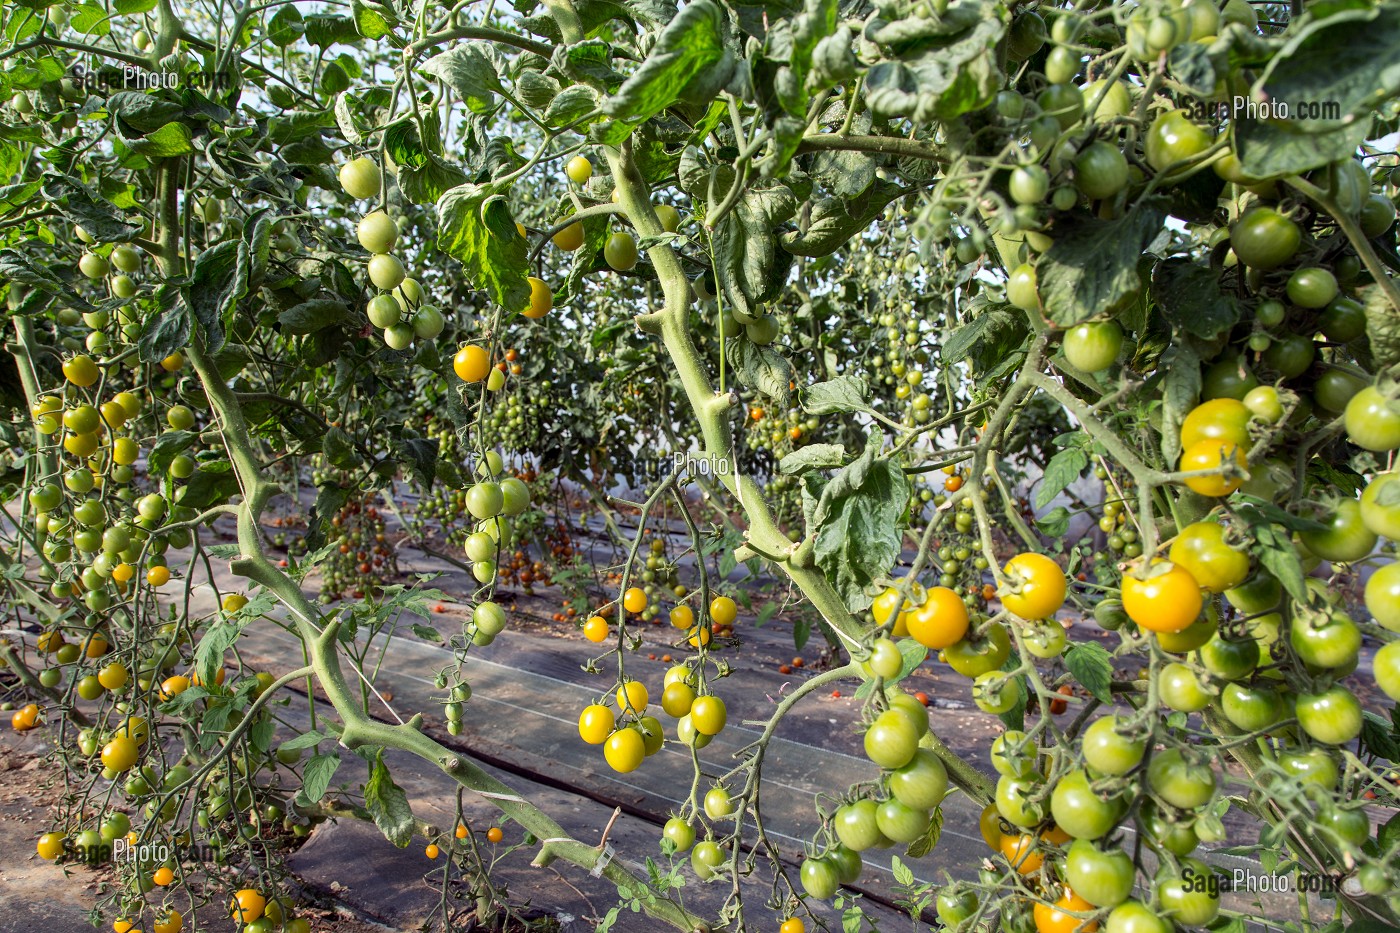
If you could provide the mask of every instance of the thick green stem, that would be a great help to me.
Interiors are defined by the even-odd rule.
[[[647,250],[663,289],[664,303],[660,310],[638,317],[641,329],[660,336],[680,379],[701,428],[705,454],[737,464],[729,413],[734,396],[716,393],[690,335],[688,317],[691,289],[677,254],[670,245],[662,243]],[[732,468],[718,479],[736,499],[749,521],[748,539],[755,551],[788,557],[780,565],[849,647],[860,645],[866,629],[847,609],[843,601],[819,569],[798,557],[801,549],[787,538],[774,520],[758,483]],[[651,203],[649,189],[626,145],[605,150],[615,180],[618,199],[635,229],[644,237],[660,236],[664,231]]]

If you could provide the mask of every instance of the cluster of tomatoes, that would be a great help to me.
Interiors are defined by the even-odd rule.
[[[396,550],[388,538],[386,521],[380,509],[375,504],[376,494],[371,493],[356,498],[345,504],[331,520],[328,540],[331,550],[322,566],[322,588],[319,599],[328,603],[348,593],[352,598],[360,599],[398,577]]]
[[[580,737],[589,744],[604,746],[604,758],[613,769],[623,774],[637,769],[645,757],[660,751],[665,739],[660,720],[646,714],[650,696],[645,684],[635,679],[618,684],[615,696],[618,709],[616,714],[604,703],[591,704],[582,711],[579,721]],[[723,729],[728,717],[723,699],[703,691],[694,666],[682,664],[671,667],[664,678],[661,705],[666,714],[677,719],[677,737],[683,744],[700,749]],[[682,604],[671,611],[671,624],[684,631],[687,643],[694,649],[708,647],[714,628],[732,626],[738,608],[730,597],[718,596],[708,606],[708,619],[696,620],[689,606]],[[596,644],[608,640],[612,630],[604,615],[593,615],[582,624],[585,637]],[[648,608],[647,595],[641,588],[631,587],[622,595],[621,611],[640,617]]]
[[[465,538],[464,550],[471,565],[474,578],[483,585],[492,584],[498,572],[498,555],[509,548],[514,532],[514,519],[524,513],[531,503],[529,486],[516,476],[505,476],[502,480],[503,463],[496,451],[488,451],[478,464],[479,481],[466,490],[464,502],[468,514],[477,520],[476,529]]]
[[[400,233],[397,222],[381,209],[366,214],[358,223],[356,230],[358,242],[372,255],[367,264],[367,273],[371,282],[379,291],[367,304],[366,311],[369,322],[382,332],[384,343],[393,350],[407,350],[415,339],[432,340],[441,334],[445,327],[445,319],[441,311],[425,302],[422,286],[407,274],[402,262],[390,252],[396,244]],[[346,162],[338,172],[342,188],[353,198],[360,200],[380,196],[382,187],[382,174],[377,164],[366,155]]]

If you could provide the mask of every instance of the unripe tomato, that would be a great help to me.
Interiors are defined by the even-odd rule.
[[[1301,693],[1297,696],[1295,711],[1300,726],[1307,735],[1318,742],[1334,745],[1342,745],[1356,738],[1360,733],[1362,725],[1362,714],[1360,705],[1355,695],[1343,686],[1334,686],[1319,693]]]
[[[1287,281],[1286,290],[1290,301],[1299,307],[1317,309],[1326,307],[1337,297],[1338,289],[1337,281],[1329,270],[1318,267],[1306,267],[1295,270]]]
[[[1361,503],[1355,499],[1343,499],[1336,502],[1332,512],[1318,517],[1324,528],[1320,530],[1306,530],[1299,533],[1299,537],[1305,547],[1316,556],[1332,562],[1353,562],[1368,556],[1377,544],[1377,535],[1367,527],[1363,519]]]
[[[1187,926],[1200,927],[1211,923],[1220,912],[1220,887],[1211,868],[1196,858],[1183,858],[1178,863],[1178,871],[1172,871],[1169,865],[1164,865],[1157,875],[1156,890],[1159,903],[1167,917]]]
[[[681,215],[675,207],[667,204],[655,205],[654,210],[664,231],[669,232],[676,232],[679,228],[681,221]]]
[[[363,199],[375,196],[380,191],[382,178],[379,166],[366,155],[348,162],[339,169],[338,177],[343,189],[354,199]]]
[[[1231,245],[1238,259],[1248,267],[1262,271],[1272,270],[1290,261],[1296,253],[1301,243],[1301,231],[1292,220],[1270,207],[1256,206],[1243,213],[1231,228]]]
[[[69,382],[82,388],[87,388],[96,383],[100,375],[99,369],[89,356],[79,355],[64,361],[62,365],[62,371]]]
[[[605,262],[613,269],[619,271],[629,271],[635,267],[638,260],[638,252],[635,240],[630,233],[624,232],[612,233],[606,242],[603,250]]]
[[[1115,362],[1122,347],[1123,335],[1121,327],[1114,321],[1082,323],[1065,332],[1063,351],[1070,364],[1087,373],[1096,373],[1108,368]]]
[[[95,280],[104,277],[109,271],[109,265],[106,259],[94,253],[84,253],[79,259],[79,270],[86,278]]]
[[[556,247],[566,252],[571,252],[580,248],[584,244],[585,235],[582,223],[575,222],[562,229],[552,237],[552,241]]]
[[[1037,277],[1035,268],[1028,263],[1022,263],[1010,273],[1006,287],[1007,300],[1014,306],[1025,311],[1038,311],[1040,307],[1037,286]]]
[[[360,220],[357,226],[357,236],[361,245],[372,254],[388,254],[396,243],[399,233],[398,225],[385,211],[378,210],[368,214]]]
[[[372,256],[368,264],[368,271],[371,282],[378,288],[384,291],[390,291],[399,286],[406,276],[405,270],[400,260],[391,254],[377,254]]]
[[[1400,446],[1400,401],[1387,398],[1373,386],[1367,386],[1357,392],[1347,404],[1344,414],[1344,422],[1348,436],[1352,443],[1365,449],[1380,452],[1393,450]]]
[[[1095,201],[1112,197],[1127,186],[1129,175],[1128,163],[1122,152],[1116,145],[1104,140],[1096,140],[1081,150],[1074,160],[1074,184],[1085,196]]]
[[[445,327],[445,319],[441,311],[432,305],[422,304],[414,312],[411,318],[411,324],[414,336],[421,339],[428,340],[434,339],[441,334]]]
[[[1123,734],[1124,721],[1117,716],[1109,715],[1095,721],[1084,732],[1081,740],[1083,756],[1087,765],[1102,774],[1115,776],[1129,772],[1141,762],[1146,750],[1146,739],[1142,737],[1131,738]]]
[[[1200,154],[1211,146],[1211,133],[1193,123],[1183,110],[1171,110],[1159,114],[1148,129],[1144,143],[1144,153],[1149,164],[1159,173],[1173,164]]]
[[[1190,760],[1180,749],[1170,748],[1154,754],[1147,770],[1148,782],[1154,793],[1167,803],[1180,809],[1191,810],[1203,806],[1213,798],[1216,787],[1216,775],[1208,764]]]
[[[1008,190],[1015,203],[1036,205],[1042,203],[1049,192],[1049,175],[1043,167],[1035,162],[1015,168],[1011,173]]]

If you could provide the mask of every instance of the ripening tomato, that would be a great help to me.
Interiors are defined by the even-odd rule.
[[[1224,472],[1185,478],[1184,483],[1193,491],[1203,496],[1218,497],[1229,495],[1243,484],[1248,465],[1244,448],[1226,441],[1208,440],[1198,442],[1183,451],[1178,469],[1183,472],[1210,470],[1223,472],[1232,466],[1236,469],[1233,474]]]
[[[1247,578],[1250,568],[1249,556],[1225,542],[1225,528],[1216,521],[1207,520],[1190,524],[1181,530],[1169,551],[1170,561],[1187,570],[1200,586],[1213,593],[1222,593],[1237,586]]]
[[[966,677],[974,678],[990,671],[998,670],[1010,655],[1010,636],[1006,627],[999,622],[986,625],[982,631],[970,637],[966,637],[943,650],[945,660],[954,670]]]
[[[1125,611],[1132,620],[1144,628],[1156,632],[1180,632],[1197,619],[1204,603],[1200,586],[1193,576],[1184,568],[1168,562],[1156,562],[1145,579],[1138,577],[1134,571],[1124,575],[1122,582],[1122,600]]]
[[[1014,556],[1002,570],[1008,581],[1001,593],[1002,604],[1010,611],[1021,618],[1034,621],[1047,618],[1055,613],[1064,603],[1067,591],[1067,583],[1064,573],[1056,562],[1043,554],[1027,552]]]
[[[137,742],[130,737],[118,735],[104,746],[101,755],[103,766],[115,772],[124,772],[130,770],[135,764],[139,757],[139,748]]]
[[[723,700],[717,696],[706,695],[695,699],[689,717],[696,732],[707,737],[719,734],[727,724],[727,710]]]
[[[1248,426],[1252,413],[1246,404],[1233,398],[1216,398],[1204,402],[1194,407],[1183,420],[1180,431],[1180,442],[1183,449],[1191,447],[1203,440],[1220,440],[1245,448],[1249,448],[1251,441]]]
[[[1040,933],[1092,933],[1097,930],[1099,925],[1097,921],[1077,917],[1072,914],[1093,912],[1094,905],[1067,888],[1064,893],[1051,905],[1038,902],[1034,904],[1033,913],[1036,930]]]
[[[593,704],[584,708],[580,715],[578,728],[581,738],[587,743],[593,745],[599,745],[604,743],[615,727],[614,715],[609,708],[600,704]]]
[[[476,345],[469,345],[460,349],[454,357],[454,370],[458,378],[468,383],[475,383],[484,379],[491,368],[490,356],[484,348]]]
[[[629,773],[639,767],[645,756],[645,740],[638,730],[629,727],[616,730],[604,742],[604,756],[609,766],[619,773]]]
[[[933,650],[945,649],[965,637],[969,624],[967,607],[955,591],[947,587],[937,586],[928,589],[922,604],[903,613],[909,635],[921,644]],[[896,602],[899,596],[895,590],[895,596]]]
[[[567,164],[566,173],[570,180],[580,185],[586,184],[592,176],[593,168],[589,159],[580,155],[572,158]]]
[[[553,305],[553,294],[548,284],[538,278],[531,276],[526,278],[530,288],[530,293],[527,306],[522,312],[523,316],[530,319],[539,319],[548,315]]]

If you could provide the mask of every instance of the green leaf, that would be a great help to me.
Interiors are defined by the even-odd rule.
[[[779,471],[784,474],[793,475],[803,473],[813,469],[826,469],[838,467],[845,461],[846,453],[844,446],[839,444],[810,444],[786,455],[779,461]]]
[[[1209,341],[1232,328],[1240,320],[1241,310],[1238,299],[1220,291],[1218,274],[1210,266],[1185,259],[1169,259],[1156,264],[1153,274],[1152,288],[1153,298],[1164,317],[1175,329]]]
[[[1400,315],[1391,304],[1383,289],[1376,284],[1361,289],[1367,321],[1367,338],[1376,369],[1389,368],[1400,361]]]
[[[418,637],[431,642],[438,643],[443,643],[443,636],[436,630],[420,623],[413,623],[410,627],[412,632]]]
[[[1139,260],[1148,245],[1160,232],[1165,215],[1154,202],[1141,200],[1120,218],[1104,221],[1083,214],[1072,214],[1062,218],[1063,226],[1057,223],[1055,241],[1037,264],[1039,294],[1047,319],[1058,327],[1067,328],[1120,308],[1135,297],[1142,287],[1138,269]]]
[[[887,574],[899,554],[901,541],[899,527],[907,515],[909,492],[908,482],[898,465],[880,456],[884,435],[877,430],[872,433],[861,457],[838,472],[820,488],[820,496],[813,511],[811,524],[816,530],[814,554],[818,565],[836,588],[850,611],[862,611],[872,603],[864,588]],[[817,484],[813,475],[809,474],[804,479],[809,489]]]
[[[761,346],[741,337],[729,340],[727,354],[737,379],[745,385],[756,389],[769,397],[780,407],[787,407],[791,393],[790,387],[795,376],[795,372],[791,363],[771,346]]]
[[[1400,745],[1391,734],[1391,724],[1379,715],[1369,710],[1364,710],[1360,744],[1369,752],[1381,758],[1394,762],[1400,762]]]
[[[1065,655],[1066,666],[1080,684],[1086,688],[1095,698],[1107,704],[1112,704],[1111,685],[1113,671],[1112,658],[1108,651],[1099,643],[1086,641],[1072,644]]]
[[[311,14],[304,17],[305,36],[310,45],[326,49],[337,43],[350,44],[358,41],[359,37],[355,21],[349,17],[329,14]]]
[[[148,456],[148,467],[152,475],[164,475],[168,470],[171,463],[176,456],[190,447],[198,438],[198,432],[170,430],[159,434]]]
[[[111,30],[110,18],[106,9],[90,0],[73,8],[70,15],[70,27],[76,31],[88,35],[105,36],[109,34]]]
[[[1058,451],[1045,466],[1044,475],[1035,497],[1036,508],[1043,508],[1049,505],[1061,492],[1078,479],[1090,465],[1090,458],[1083,448],[1074,445]]]
[[[869,224],[884,211],[891,202],[907,193],[907,189],[895,183],[881,180],[864,189],[863,193],[851,198],[832,197],[819,199],[812,205],[810,215],[802,229],[783,234],[781,241],[784,249],[795,255],[814,258],[829,255],[848,243],[852,237],[868,228]]]
[[[371,0],[352,0],[351,6],[356,29],[359,35],[371,40],[378,39],[390,34],[398,24],[398,20],[390,6]]]
[[[1295,20],[1288,31],[1293,34],[1269,62],[1249,93],[1251,102],[1268,101],[1267,109],[1245,110],[1232,119],[1235,145],[1243,170],[1254,175],[1297,174],[1353,155],[1371,131],[1370,113],[1400,92],[1400,16],[1400,9],[1389,3],[1333,12],[1325,17]],[[1336,113],[1313,110],[1324,105],[1336,105]]]
[[[225,240],[206,250],[196,258],[185,299],[209,351],[215,353],[224,342],[223,323],[232,312],[237,302],[246,292],[250,264],[247,244],[240,240]]]
[[[434,204],[449,190],[466,183],[469,179],[462,170],[429,151],[427,162],[419,167],[400,167],[398,179],[400,188],[406,199],[420,204]]]
[[[475,287],[482,289],[507,313],[515,313],[526,307],[529,300],[529,286],[526,280],[527,243],[517,229],[505,199],[492,193],[490,187],[467,184],[450,190],[443,195],[437,206],[439,228],[438,245],[461,262],[469,279]]]
[[[171,122],[141,138],[130,139],[126,141],[129,148],[136,153],[150,159],[168,158],[187,154],[193,151],[190,129],[182,123]]]
[[[908,117],[919,123],[950,121],[963,114],[987,105],[1002,85],[1004,76],[995,52],[1004,35],[1008,15],[1003,3],[977,3],[966,0],[948,8],[944,15],[918,16],[890,23],[878,18],[871,21],[865,34],[876,43],[891,49],[893,59],[875,63],[866,74],[866,99],[874,115],[887,118]]]
[[[218,671],[223,667],[225,653],[237,640],[244,627],[252,621],[252,616],[241,615],[234,620],[216,624],[210,627],[201,638],[195,652],[194,666],[200,681],[206,684],[215,683]]]
[[[584,85],[577,85],[560,91],[550,102],[544,114],[544,121],[549,125],[555,127],[563,127],[598,109],[598,98],[596,90]]]
[[[734,209],[720,221],[711,237],[717,278],[730,308],[757,316],[756,304],[774,298],[785,282],[792,258],[790,252],[784,251],[780,263],[773,230],[796,213],[799,201],[786,185],[777,184],[766,187],[750,189],[743,194]]]
[[[943,812],[941,806],[933,809],[929,827],[923,835],[909,844],[905,853],[911,858],[921,858],[934,851],[940,839],[944,821]]]
[[[1063,506],[1058,506],[1045,515],[1035,519],[1036,528],[1047,537],[1056,538],[1062,537],[1068,532],[1071,515],[1068,509]]]
[[[406,437],[398,446],[396,452],[398,460],[408,467],[420,489],[426,493],[430,489],[435,476],[440,444],[436,438]]]
[[[190,314],[180,295],[180,289],[171,284],[163,283],[156,290],[156,311],[146,318],[139,342],[139,353],[142,360],[153,364],[188,344],[190,335]],[[0,267],[0,275],[5,273]]]
[[[393,780],[388,768],[383,759],[383,749],[377,749],[369,780],[365,786],[365,805],[385,838],[398,847],[404,848],[412,841],[414,821],[406,794]]]
[[[484,114],[491,112],[495,107],[495,95],[503,91],[496,68],[478,43],[464,42],[433,57],[422,65],[422,70],[442,80],[452,88],[473,113]]]
[[[156,9],[159,0],[116,0],[113,6],[118,15],[139,15]]]
[[[1271,523],[1258,523],[1250,526],[1255,538],[1255,549],[1264,568],[1279,580],[1288,594],[1299,603],[1308,603],[1309,597],[1299,557],[1288,533],[1279,529]]]
[[[239,491],[238,481],[230,463],[226,461],[203,462],[196,473],[187,483],[181,501],[181,505],[196,509],[205,508],[217,502],[223,502]]]
[[[970,357],[976,348],[986,343],[999,341],[1000,335],[1015,330],[1018,334],[1024,332],[1024,315],[1004,307],[988,305],[984,300],[979,306],[975,299],[968,312],[970,319],[952,332],[942,344],[939,351],[941,358],[950,364]]]
[[[302,15],[296,6],[289,4],[281,7],[267,24],[267,38],[276,46],[284,48],[292,45],[306,33],[306,25]],[[146,0],[154,6],[157,0]]]
[[[1196,405],[1202,386],[1199,358],[1194,349],[1184,344],[1175,344],[1161,359],[1159,367],[1167,372],[1163,382],[1162,448],[1164,462],[1175,466],[1181,454],[1180,427],[1189,411]]]
[[[679,100],[693,82],[700,84],[713,96],[727,82],[734,67],[733,56],[723,47],[727,16],[714,0],[691,0],[662,31],[644,62],[602,106],[603,111],[619,120],[603,142],[617,145],[638,125]]]
[[[118,91],[107,100],[107,110],[115,120],[117,128],[124,138],[132,138],[158,129],[183,114],[184,107],[176,102],[154,94],[132,91]]]
[[[280,744],[279,748],[290,750],[298,750],[314,747],[329,736],[314,730],[296,736]]]
[[[351,313],[349,307],[342,301],[334,299],[317,299],[296,305],[279,314],[278,320],[285,333],[301,335],[312,333],[323,328],[349,320]]]
[[[332,426],[327,430],[322,443],[322,451],[327,460],[331,465],[344,469],[352,469],[361,462],[361,457],[355,449],[347,433],[340,427]]]
[[[304,806],[309,806],[319,801],[325,794],[340,763],[340,758],[336,751],[325,754],[317,753],[307,760],[302,773],[302,787],[297,796],[297,800]]]
[[[807,413],[815,415],[870,411],[870,406],[867,400],[868,388],[864,378],[847,374],[803,388],[799,392],[801,406]]]

